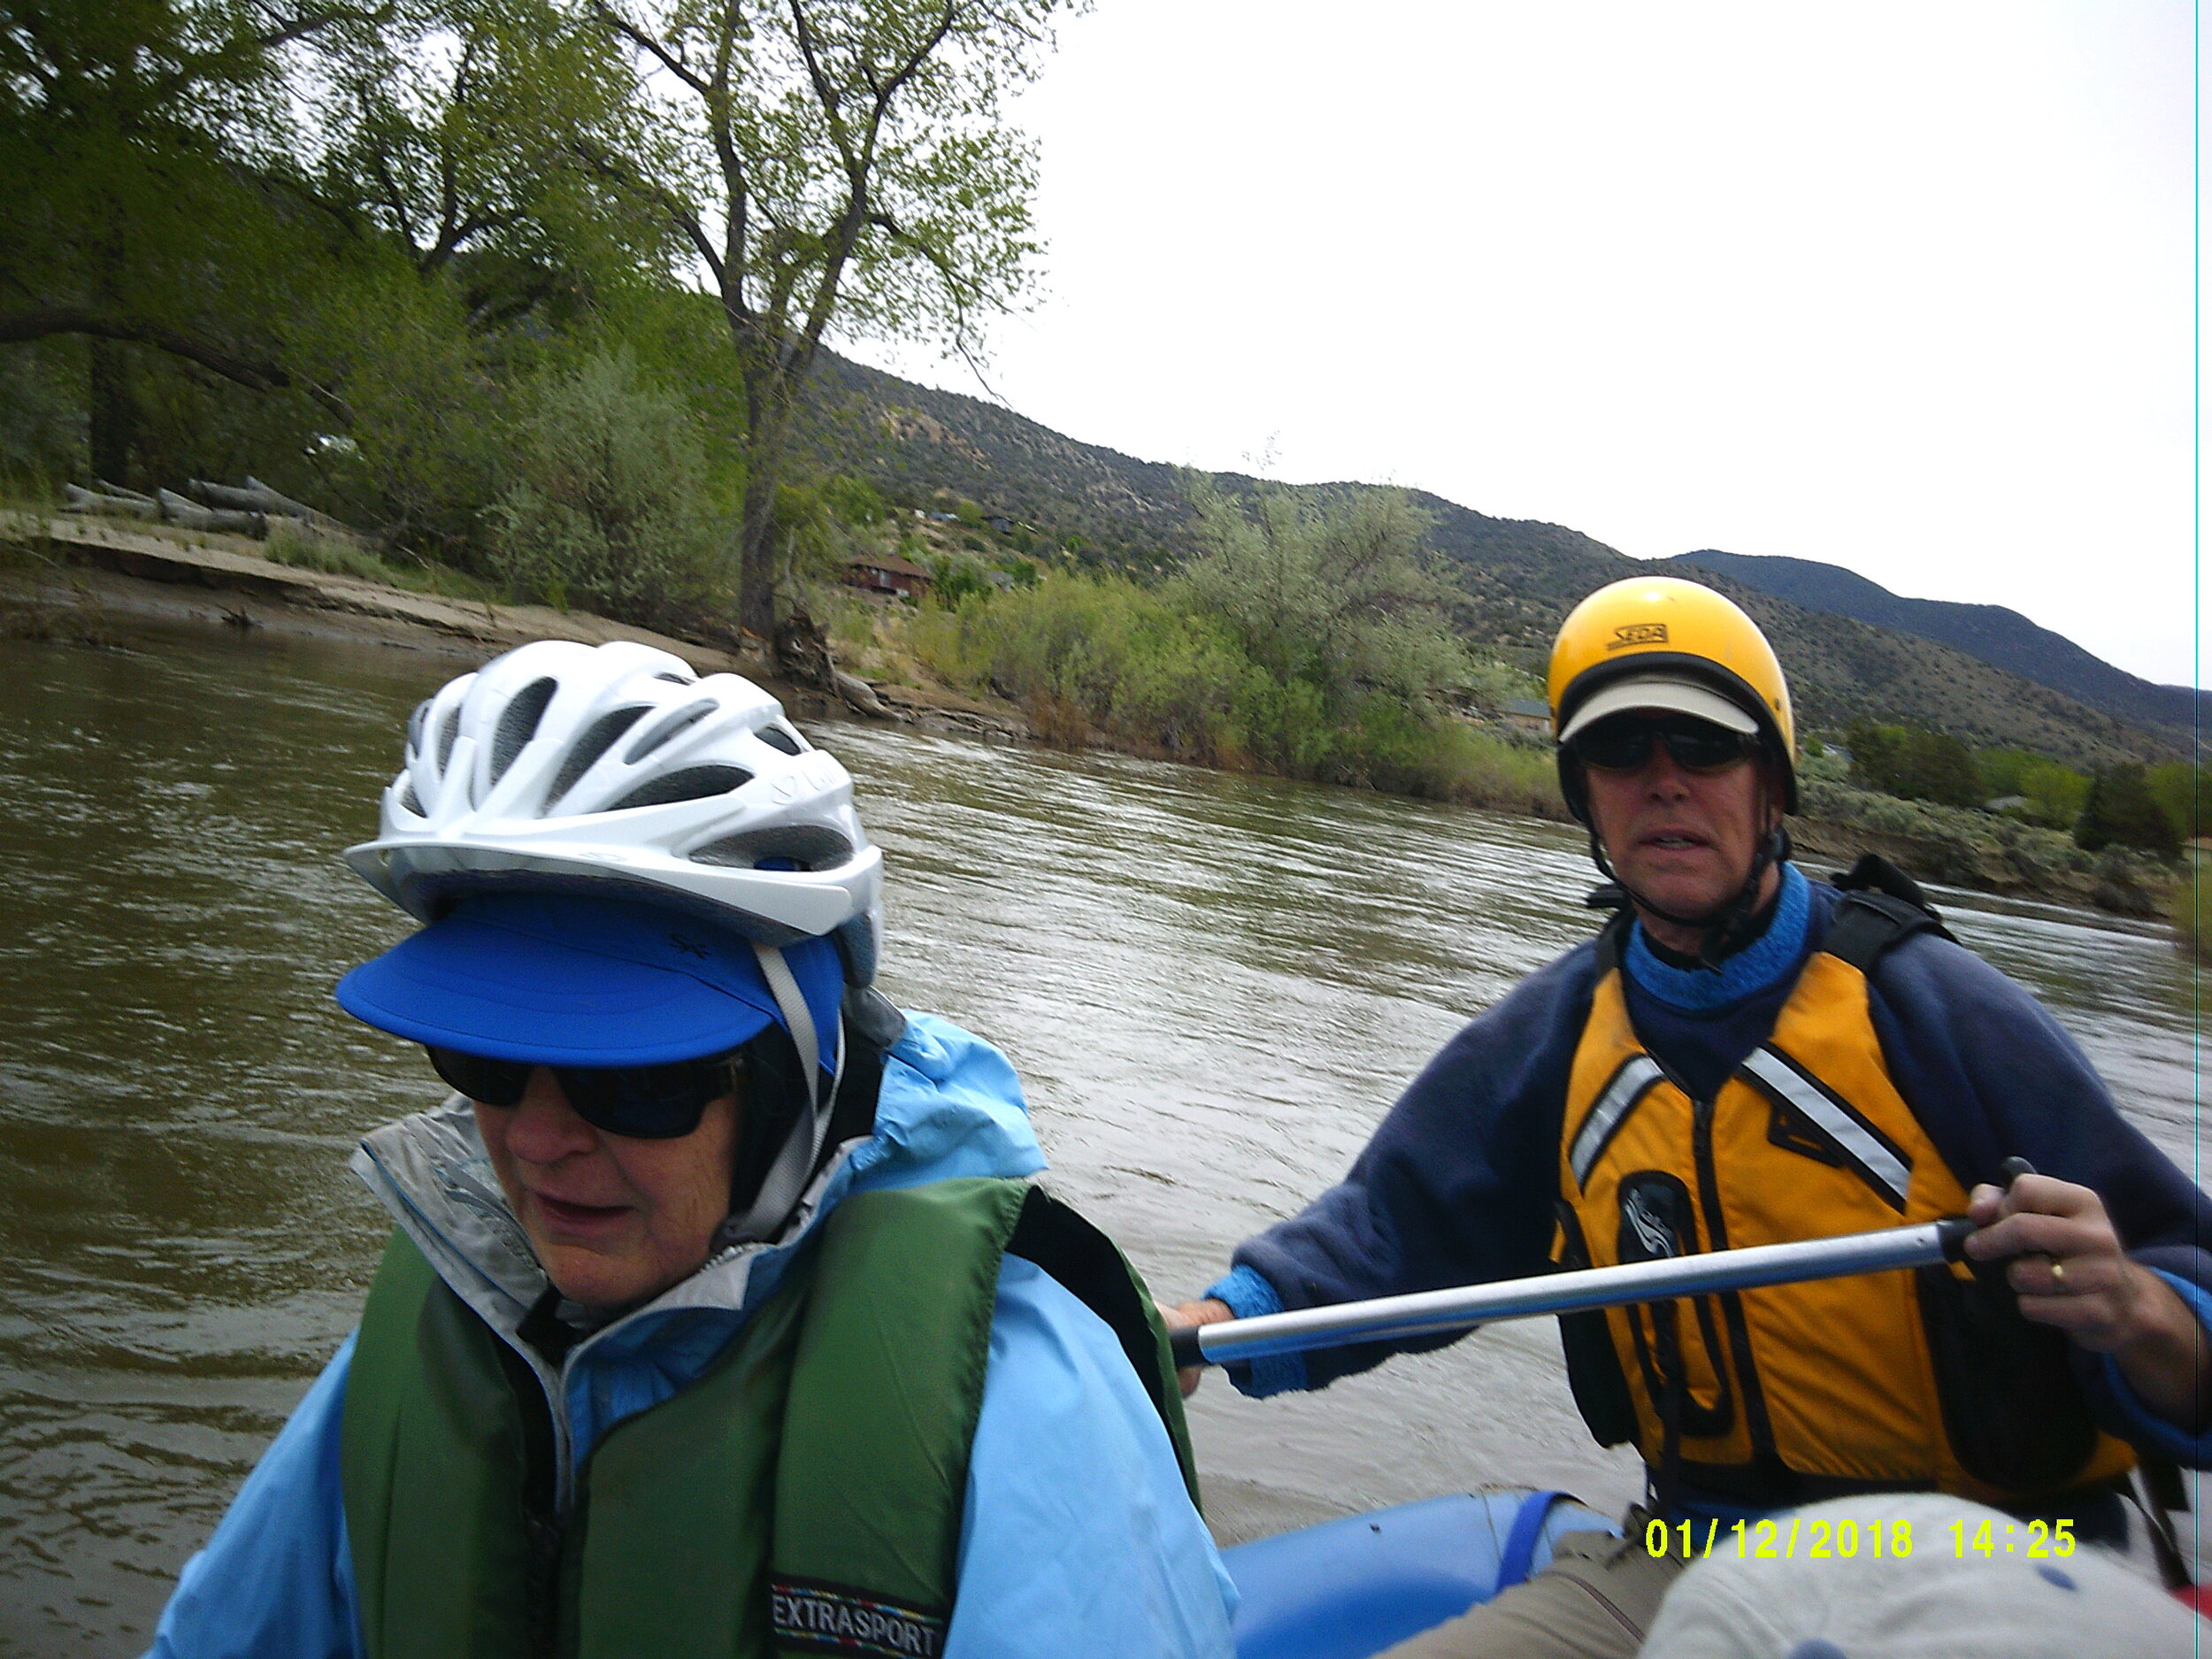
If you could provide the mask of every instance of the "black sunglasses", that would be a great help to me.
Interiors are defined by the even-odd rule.
[[[1758,750],[1757,734],[1740,733],[1688,715],[1671,715],[1655,718],[1624,712],[1599,720],[1568,741],[1567,749],[1584,765],[1605,772],[1627,772],[1641,770],[1653,757],[1655,744],[1662,743],[1678,765],[1690,773],[1721,772],[1754,755]]]
[[[674,1139],[695,1132],[709,1102],[735,1091],[743,1069],[741,1054],[730,1054],[660,1065],[611,1068],[549,1067],[572,1109],[588,1123],[605,1133],[636,1139]],[[472,1102],[498,1109],[519,1105],[535,1066],[530,1063],[493,1059],[446,1048],[426,1046],[432,1065],[443,1081]]]

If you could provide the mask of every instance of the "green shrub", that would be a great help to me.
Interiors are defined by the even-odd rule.
[[[1047,572],[1033,585],[1002,594],[970,594],[953,610],[928,610],[914,619],[908,642],[923,664],[952,683],[990,690],[1024,705],[1041,733],[1073,741],[1097,732],[1134,749],[1192,762],[1363,786],[1425,797],[1563,816],[1550,757],[1385,691],[1369,690],[1333,709],[1319,684],[1272,672],[1253,660],[1225,618],[1192,608],[1187,590],[1173,584],[1148,589],[1123,577]]]
[[[691,411],[679,397],[641,385],[626,354],[595,356],[572,371],[548,373],[533,384],[508,457],[510,483],[488,511],[493,569],[516,587],[643,620],[726,606],[733,594],[734,518],[714,500],[705,450]]]

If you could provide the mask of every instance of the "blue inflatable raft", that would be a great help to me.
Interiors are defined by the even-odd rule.
[[[1239,1659],[1365,1659],[1398,1641],[1457,1616],[1548,1563],[1556,1538],[1575,1530],[1617,1533],[1614,1522],[1558,1492],[1502,1491],[1447,1496],[1345,1517],[1228,1548],[1222,1555],[1242,1598],[1234,1627]]]

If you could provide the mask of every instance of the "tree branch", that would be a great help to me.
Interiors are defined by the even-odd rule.
[[[456,220],[459,213],[457,170],[451,144],[442,134],[436,150],[440,190],[439,231],[429,257],[420,265],[423,270],[434,269],[449,257],[465,231],[456,231]],[[472,31],[465,39],[455,71],[450,107],[465,112],[480,37]]]
[[[719,289],[726,296],[725,262],[696,214],[680,197],[628,170],[607,152],[579,136],[571,136],[565,148],[601,179],[665,213],[708,266]]]
[[[389,6],[371,7],[339,6],[310,9],[257,34],[238,35],[224,41],[211,50],[184,56],[169,73],[148,83],[156,101],[167,101],[200,79],[236,62],[250,67],[256,58],[345,20],[377,21],[389,13]]]
[[[109,316],[75,306],[43,306],[0,315],[0,344],[26,343],[57,335],[73,334],[150,346],[194,363],[233,383],[259,392],[291,389],[302,391],[339,420],[349,425],[355,418],[349,406],[335,392],[277,363],[248,359],[207,339],[180,330],[122,317]]]
[[[603,0],[594,0],[592,10],[603,24],[652,58],[696,95],[705,98],[709,84],[685,63],[682,58],[653,35],[637,27]]]
[[[822,65],[803,0],[787,0],[794,33],[818,104],[824,112],[833,141],[846,163],[849,176],[856,160],[841,112],[841,96]]]

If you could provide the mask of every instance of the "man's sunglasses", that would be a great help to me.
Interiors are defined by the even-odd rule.
[[[1585,766],[1606,772],[1626,772],[1640,771],[1652,760],[1655,745],[1662,743],[1677,764],[1686,772],[1706,774],[1724,771],[1755,755],[1759,745],[1756,734],[1740,733],[1688,715],[1671,715],[1655,718],[1624,713],[1601,719],[1570,739],[1566,747]]]
[[[660,1065],[611,1068],[549,1067],[571,1106],[587,1123],[605,1133],[636,1139],[674,1139],[695,1132],[709,1102],[736,1091],[742,1067],[741,1056],[735,1053]],[[442,1080],[473,1102],[497,1108],[512,1108],[520,1104],[535,1066],[530,1063],[497,1060],[445,1048],[426,1046],[432,1065]]]

